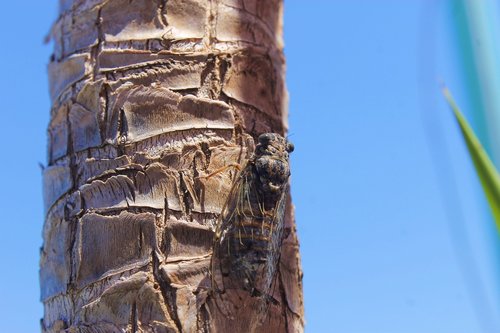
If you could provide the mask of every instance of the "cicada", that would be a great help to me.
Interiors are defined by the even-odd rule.
[[[271,289],[276,276],[277,268],[280,257],[280,249],[283,237],[285,211],[289,186],[288,182],[290,174],[289,154],[294,150],[294,146],[279,134],[271,133],[266,133],[259,136],[255,151],[236,176],[215,228],[215,232],[211,265],[212,287],[215,293],[223,293],[228,290],[247,290],[252,296],[263,298],[263,310],[271,297]]]

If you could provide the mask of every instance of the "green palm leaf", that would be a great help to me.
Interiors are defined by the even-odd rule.
[[[497,229],[500,233],[500,176],[491,160],[479,141],[474,132],[457,106],[451,94],[447,88],[443,88],[443,92],[452,110],[459,125],[475,167],[493,214],[497,227]]]

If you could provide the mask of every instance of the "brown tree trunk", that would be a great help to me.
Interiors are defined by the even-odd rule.
[[[209,277],[215,227],[234,180],[234,170],[229,168],[208,179],[199,178],[230,164],[242,164],[252,154],[253,140],[263,132],[286,133],[286,94],[284,86],[284,60],[282,50],[282,0],[60,0],[60,15],[51,33],[56,46],[49,66],[52,106],[49,128],[48,168],[44,170],[44,195],[46,211],[40,269],[41,295],[45,310],[42,326],[43,332],[258,332],[303,332],[303,307],[300,263],[291,203],[286,206],[284,239],[271,301],[265,322],[255,320],[255,296],[243,289],[232,301],[230,315],[213,301],[214,293]]]

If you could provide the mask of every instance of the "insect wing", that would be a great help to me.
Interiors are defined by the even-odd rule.
[[[275,278],[277,274],[281,251],[281,245],[283,240],[284,220],[289,187],[288,183],[283,190],[278,200],[277,200],[272,219],[273,228],[270,237],[270,241],[268,244],[268,249],[267,268],[265,272],[265,281],[264,290],[262,290],[262,294],[266,297],[272,298],[272,290],[276,280]]]
[[[230,190],[226,201],[218,218],[215,233],[211,266],[213,288],[218,291],[223,291],[224,289],[221,272],[222,274],[221,259],[222,251],[228,251],[227,247],[223,250],[222,245],[223,241],[233,232],[241,216],[252,205],[249,201],[250,193],[254,189],[251,185],[251,179],[252,175],[248,167],[245,167],[237,176]]]

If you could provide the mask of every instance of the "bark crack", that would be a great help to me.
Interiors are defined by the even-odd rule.
[[[201,305],[197,314],[197,331],[202,333],[206,333],[210,332],[210,322],[211,320],[209,312],[207,308],[207,306],[206,301],[205,303]]]
[[[201,86],[198,91],[198,96],[213,99],[217,99],[220,94],[220,89],[219,91],[217,82],[219,81],[216,74],[217,74],[215,70],[217,62],[217,57],[212,54],[207,59],[206,65],[201,74]]]
[[[118,119],[118,126],[117,141],[117,145],[118,155],[121,156],[126,155],[125,149],[126,141],[127,143],[128,129],[128,124],[124,109],[122,108],[121,107]]]
[[[287,331],[288,333],[289,331],[288,326],[288,317],[286,312],[287,308],[291,311],[290,306],[289,308],[288,302],[286,298],[286,293],[283,282],[281,271],[282,270],[278,269],[278,273],[279,277],[278,276],[279,284],[279,290],[281,298],[282,305],[285,304],[287,305],[281,307],[284,319],[285,319],[285,327]],[[278,263],[278,268],[279,266],[279,261]]]
[[[164,225],[167,225],[168,219],[169,221],[169,216],[170,212],[169,209],[167,193],[165,193],[164,202],[163,215],[163,219]]]
[[[130,322],[131,328],[131,333],[137,333],[138,331],[138,324],[137,307],[137,303],[138,302],[134,301],[131,308]]]
[[[182,333],[182,325],[179,318],[177,310],[177,300],[176,289],[171,286],[171,282],[167,275],[161,274],[160,269],[160,261],[156,252],[152,250],[153,273],[155,280],[158,284],[160,288],[167,310],[171,318],[175,324],[178,332]]]
[[[203,39],[203,43],[208,50],[213,50],[213,45],[216,40],[217,13],[218,11],[218,0],[209,0],[209,6],[207,13],[206,22],[205,35]]]
[[[98,8],[97,15],[96,23],[97,35],[97,41],[96,45],[92,47],[91,51],[91,55],[93,63],[92,78],[93,81],[97,81],[96,80],[99,74],[99,56],[102,49],[102,44],[104,40],[104,35],[102,29],[102,6]]]
[[[169,0],[162,0],[159,6],[159,14],[160,20],[163,25],[166,28],[164,29],[168,29],[169,23],[168,25],[167,14],[167,1]]]
[[[179,176],[180,190],[183,204],[186,215],[188,215],[190,220],[192,221],[193,219],[192,214],[192,210],[194,203],[194,201],[188,189],[183,171],[179,171]]]
[[[75,283],[77,276],[77,269],[76,265],[77,259],[77,249],[75,249],[78,229],[78,219],[71,216],[69,208],[66,204],[64,207],[64,220],[68,222],[70,226],[69,243],[69,251],[70,255],[69,262],[69,279],[67,287],[68,290],[73,290],[75,287]],[[69,156],[69,167],[72,184],[68,192],[76,192],[77,182],[76,158],[73,147],[72,126],[70,119],[70,108],[67,109],[66,120],[68,129],[67,138],[67,156]],[[74,97],[70,100],[74,103]]]

